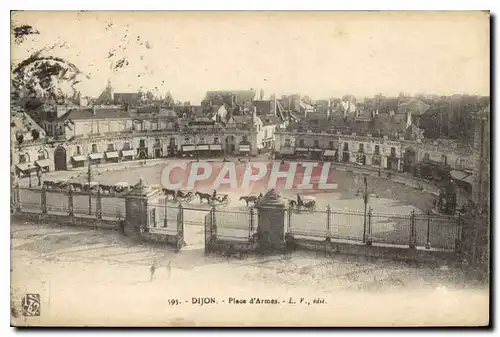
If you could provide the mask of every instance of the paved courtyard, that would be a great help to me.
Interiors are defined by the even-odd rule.
[[[363,325],[389,324],[396,321],[403,324],[480,324],[488,309],[488,290],[479,285],[471,284],[460,270],[445,266],[421,266],[382,260],[370,260],[359,257],[337,256],[325,258],[323,254],[296,252],[290,256],[247,257],[241,260],[215,256],[205,256],[202,241],[193,242],[178,253],[162,247],[132,243],[115,232],[20,223],[12,220],[12,281],[13,305],[19,314],[20,297],[27,293],[39,293],[41,297],[41,317],[13,319],[30,324],[143,324],[147,325],[164,324],[182,324],[216,322],[223,325],[260,323],[273,325],[285,321],[296,324]],[[259,297],[279,298],[287,301],[291,296],[294,300],[324,298],[329,311],[311,304],[311,310],[302,310],[297,306],[283,304],[252,307],[226,304],[228,297],[244,298]],[[213,296],[223,305],[201,306],[184,303],[179,306],[169,306],[168,299],[179,299],[191,302],[192,297]],[[197,226],[187,226],[187,237],[201,238],[203,229]],[[150,281],[149,267],[154,263],[157,269],[154,278]]]

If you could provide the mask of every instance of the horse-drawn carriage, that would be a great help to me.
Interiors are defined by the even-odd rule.
[[[177,203],[187,203],[191,202],[194,198],[194,194],[193,193],[188,191],[184,192],[180,190],[175,190],[165,189],[166,188],[162,189],[163,193],[166,197],[166,201],[170,200],[174,202]],[[169,197],[172,197],[172,199],[169,199]]]
[[[296,200],[290,199],[289,201],[289,205],[291,209],[295,212],[299,213],[305,211],[307,211],[312,212],[316,210],[316,201],[314,197],[310,196],[301,196],[297,195],[297,199]]]
[[[199,197],[201,204],[205,199],[207,202],[207,204],[212,205],[219,205],[226,206],[230,204],[231,200],[228,194],[217,194],[215,193],[211,194],[199,192],[196,192],[195,195]]]

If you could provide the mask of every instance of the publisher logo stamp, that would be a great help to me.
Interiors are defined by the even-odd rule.
[[[26,294],[23,298],[21,303],[22,309],[22,315],[25,316],[40,316],[40,310],[41,306],[40,301],[40,295],[38,294]]]

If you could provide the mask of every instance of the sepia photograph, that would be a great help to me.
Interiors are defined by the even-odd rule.
[[[487,327],[490,323],[491,183],[490,12],[480,11],[46,11],[11,11],[10,21],[10,323],[14,327]]]

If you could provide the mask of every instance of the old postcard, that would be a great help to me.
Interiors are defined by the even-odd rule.
[[[11,14],[11,113],[10,117],[11,255],[11,325],[16,326],[252,326],[484,326],[490,323],[490,15],[486,12],[181,12],[16,11]]]

